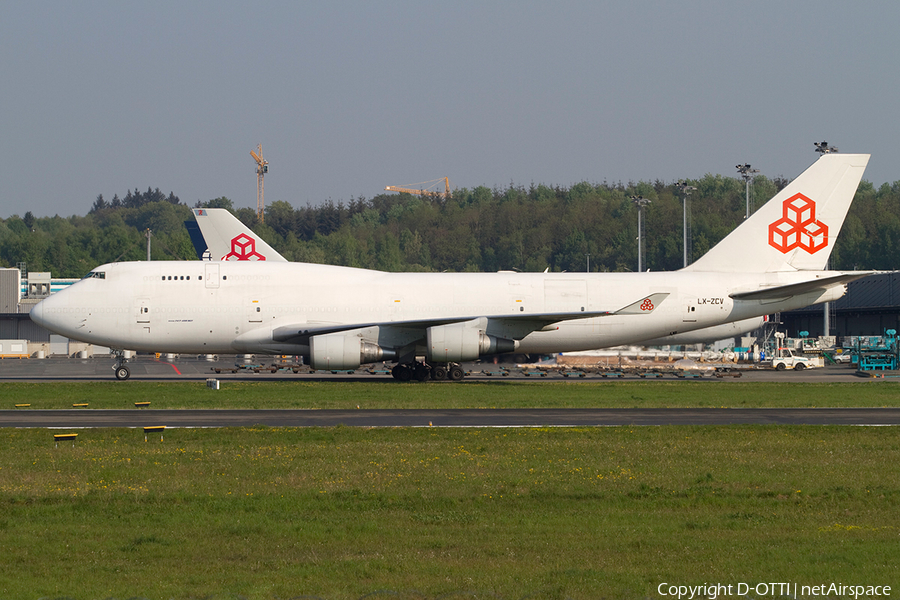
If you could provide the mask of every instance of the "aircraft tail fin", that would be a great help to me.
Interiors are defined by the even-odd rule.
[[[702,257],[683,270],[689,271],[728,272],[774,272],[824,269],[870,156],[866,154],[845,154],[825,154]]]
[[[193,209],[194,215],[213,261],[228,260],[232,261],[241,260],[258,261],[263,260],[285,262],[287,260],[265,242],[260,236],[252,231],[226,209],[218,208]]]
[[[186,220],[184,223],[199,260],[211,260],[208,251],[208,246],[204,238],[197,222],[193,220]]]

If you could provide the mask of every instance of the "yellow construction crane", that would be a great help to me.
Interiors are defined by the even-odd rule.
[[[260,222],[264,222],[264,176],[268,171],[268,162],[263,159],[263,154],[261,148],[261,144],[259,144],[256,153],[252,149],[250,152],[257,164],[258,185],[257,204],[258,218]]]
[[[416,195],[441,195],[448,199],[451,193],[450,189],[449,178],[445,177],[420,183],[408,184],[405,186],[386,186],[385,191],[403,192]],[[445,188],[445,192],[440,192],[434,189],[443,181]]]

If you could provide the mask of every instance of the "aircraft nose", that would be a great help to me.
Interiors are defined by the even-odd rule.
[[[60,333],[58,330],[63,324],[58,313],[59,302],[53,295],[36,304],[30,311],[30,319],[36,324],[50,331]]]
[[[30,312],[30,317],[33,322],[43,327],[45,326],[44,307],[45,300],[42,300],[33,307]]]

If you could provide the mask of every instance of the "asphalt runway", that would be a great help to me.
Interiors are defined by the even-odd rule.
[[[229,409],[179,410],[0,410],[0,427],[51,428],[137,428],[159,426],[170,428],[241,427],[260,425],[275,427],[330,427],[340,425],[358,427],[567,427],[694,425],[770,424],[795,425],[864,425],[877,426],[900,425],[900,408],[766,408],[762,409],[515,409],[379,410],[233,410]]]
[[[152,410],[0,410],[0,427],[71,428],[143,427],[164,425],[169,428],[190,427],[241,427],[259,425],[278,427],[324,427],[341,425],[364,427],[455,427],[624,426],[765,424],[826,425],[870,425],[887,426],[900,424],[900,408],[870,408],[626,409],[537,409],[361,410]],[[171,362],[143,357],[129,363],[134,381],[201,381],[210,378],[232,381],[381,381],[388,385],[465,385],[467,381],[530,380],[537,384],[554,381],[627,382],[646,381],[634,373],[620,378],[603,378],[594,372],[582,378],[572,374],[566,379],[558,372],[542,377],[534,371],[512,369],[503,377],[497,365],[467,365],[469,374],[463,382],[398,383],[385,373],[293,373],[288,370],[255,373],[241,362],[242,369],[235,373],[215,373],[214,368],[229,369],[236,365],[232,356],[213,362],[196,359],[179,359]],[[58,381],[114,381],[111,358],[0,360],[0,380],[41,382]],[[737,381],[825,382],[858,382],[864,385],[891,381],[890,376],[881,379],[861,378],[848,366],[841,365],[800,372],[765,370],[741,370],[741,377],[717,378],[708,373],[699,379],[686,379],[718,386]],[[668,373],[661,378],[668,381],[683,381]]]

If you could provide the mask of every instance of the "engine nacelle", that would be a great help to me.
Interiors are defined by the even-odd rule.
[[[310,363],[313,369],[320,370],[347,370],[359,368],[361,364],[375,362],[383,360],[392,360],[396,358],[396,351],[385,349],[373,343],[362,340],[359,336],[348,333],[334,333],[310,337]]]
[[[512,352],[516,349],[517,343],[513,340],[493,336],[486,334],[480,325],[480,319],[471,321],[427,328],[427,359],[431,362],[458,362],[474,360],[484,355]]]

